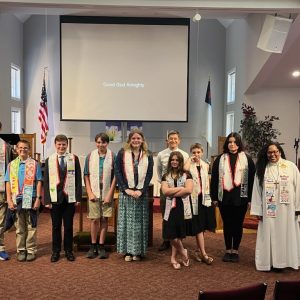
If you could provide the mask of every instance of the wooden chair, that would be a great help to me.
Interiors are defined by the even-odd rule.
[[[259,284],[255,284],[244,287],[233,289],[228,290],[210,291],[201,291],[200,290],[198,299],[201,300],[241,300],[239,299],[246,300],[264,300],[266,291],[267,285],[266,283],[257,283]]]
[[[276,281],[273,296],[273,300],[299,300],[300,298],[300,282],[299,280],[297,281]]]

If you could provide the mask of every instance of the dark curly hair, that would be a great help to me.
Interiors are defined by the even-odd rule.
[[[276,146],[280,153],[282,158],[285,159],[286,157],[282,147],[281,146],[278,142],[268,142],[259,152],[257,157],[256,170],[256,174],[258,178],[260,187],[261,186],[262,188],[263,186],[265,171],[266,167],[269,161],[267,156],[268,148],[273,145]]]

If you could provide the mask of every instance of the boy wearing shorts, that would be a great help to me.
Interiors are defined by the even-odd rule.
[[[106,133],[100,133],[96,135],[95,140],[97,149],[88,154],[85,163],[84,174],[84,178],[88,199],[88,217],[91,221],[91,245],[86,257],[92,259],[98,256],[101,260],[107,258],[107,254],[104,246],[108,225],[108,218],[113,216],[113,197],[116,184],[116,180],[114,174],[114,166],[115,154],[108,148],[109,138]],[[98,231],[99,233],[99,246],[97,242]]]

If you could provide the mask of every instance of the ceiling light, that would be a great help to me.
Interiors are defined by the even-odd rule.
[[[299,77],[300,75],[300,71],[296,70],[294,72],[293,70],[292,76],[295,77]]]
[[[194,23],[195,22],[199,22],[201,19],[201,15],[198,13],[196,13],[193,18]]]

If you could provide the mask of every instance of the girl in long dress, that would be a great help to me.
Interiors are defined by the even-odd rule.
[[[177,254],[181,255],[183,266],[189,266],[190,262],[187,249],[183,248],[182,239],[191,234],[190,231],[192,216],[192,212],[190,200],[190,196],[193,186],[192,175],[184,170],[184,160],[182,155],[179,151],[175,151],[170,154],[167,167],[167,173],[163,175],[161,185],[162,191],[166,198],[166,205],[164,214],[163,237],[166,240],[170,240],[172,248],[171,261],[173,268],[177,270],[181,268],[181,264],[177,260]]]
[[[124,254],[125,261],[138,261],[145,256],[148,240],[149,212],[148,200],[146,194],[149,185],[153,174],[153,158],[148,150],[143,133],[137,128],[130,132],[126,145],[118,153],[115,163],[115,174],[119,189],[119,200],[117,230],[117,252]]]

